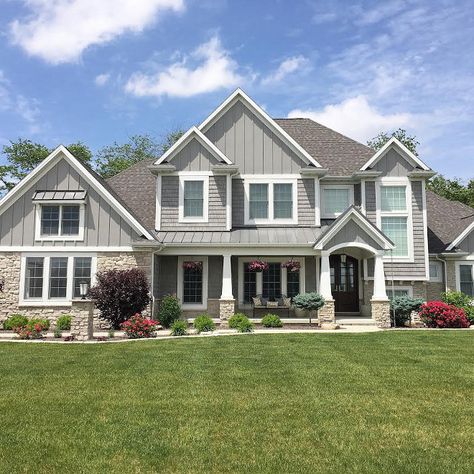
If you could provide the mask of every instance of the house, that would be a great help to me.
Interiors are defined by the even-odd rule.
[[[273,119],[239,88],[197,127],[193,127],[162,156],[153,161],[143,161],[105,181],[60,146],[0,201],[0,273],[5,289],[0,295],[2,318],[15,312],[53,317],[67,311],[80,295],[80,282],[93,286],[95,273],[113,268],[141,267],[149,277],[153,299],[151,311],[156,312],[164,295],[176,292],[188,317],[205,312],[225,320],[236,311],[250,313],[257,294],[272,300],[318,290],[327,301],[319,316],[328,323],[343,315],[372,317],[380,327],[389,325],[389,296],[405,294],[435,300],[446,289],[459,289],[470,295],[474,295],[474,210],[457,202],[448,201],[426,190],[426,180],[436,173],[395,138],[377,152],[309,119]],[[268,264],[264,272],[252,272],[249,263],[257,258]]]

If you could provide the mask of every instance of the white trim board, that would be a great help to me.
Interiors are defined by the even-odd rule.
[[[21,181],[6,195],[0,200],[0,215],[4,212],[36,182],[63,158],[114,208],[132,227],[139,235],[143,235],[149,240],[155,240],[153,237],[130,213],[90,172],[82,163],[73,156],[65,146],[59,145],[55,150]]]
[[[453,250],[456,246],[457,246],[471,233],[474,228],[474,222],[472,222],[469,226],[465,228],[457,238],[453,240],[446,250],[449,251]]]
[[[206,310],[208,305],[208,256],[178,256],[177,281],[177,296],[181,304],[183,310]],[[183,261],[202,261],[202,304],[186,303],[183,302],[184,289],[183,286]]]
[[[213,124],[229,109],[238,101],[242,103],[261,120],[295,152],[304,162],[313,164],[316,168],[321,168],[320,164],[299,144],[286,132],[259,106],[242,90],[238,88],[198,126],[199,130],[206,133]]]

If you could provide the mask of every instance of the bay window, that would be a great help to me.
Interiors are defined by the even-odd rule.
[[[321,185],[321,218],[336,218],[350,207],[354,203],[353,192],[353,187],[350,185]]]
[[[209,176],[179,175],[179,222],[208,222],[208,210]]]

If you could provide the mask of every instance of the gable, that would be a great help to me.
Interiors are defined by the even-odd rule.
[[[275,174],[298,173],[301,167],[307,166],[304,160],[299,156],[274,132],[240,100],[237,100],[204,134],[234,163],[239,167],[240,174],[259,174],[266,173]]]
[[[220,163],[212,153],[195,138],[193,138],[188,142],[174,155],[172,163],[176,168],[177,171],[210,171],[212,165],[216,165]]]
[[[324,244],[324,249],[329,249],[337,245],[349,242],[353,242],[361,244],[365,244],[377,250],[383,250],[383,248],[366,230],[362,228],[353,220],[349,220],[337,233],[336,235]]]
[[[414,164],[408,162],[396,149],[392,148],[385,153],[374,165],[372,169],[382,172],[382,176],[404,177],[408,175],[407,174],[415,169]]]

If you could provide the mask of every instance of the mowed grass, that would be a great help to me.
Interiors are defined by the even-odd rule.
[[[0,468],[2,472],[312,472],[410,472],[422,473],[473,472],[474,421],[474,331],[407,332],[358,334],[282,334],[200,338],[101,345],[0,344]]]

